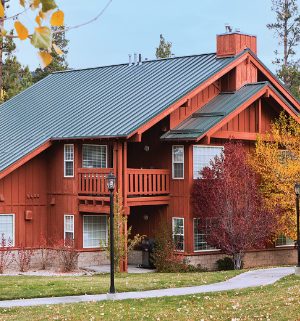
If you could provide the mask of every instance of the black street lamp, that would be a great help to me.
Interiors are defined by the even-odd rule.
[[[110,278],[110,288],[109,293],[112,294],[116,293],[115,289],[114,280],[114,194],[113,194],[115,187],[116,179],[115,174],[111,173],[107,175],[106,179],[107,187],[110,193]]]
[[[299,208],[300,188],[300,183],[296,183],[294,188],[296,196],[296,205],[297,223],[297,243],[298,257],[298,261],[296,269],[296,274],[298,274],[300,273],[299,269],[300,271],[300,231],[299,224],[300,226]]]

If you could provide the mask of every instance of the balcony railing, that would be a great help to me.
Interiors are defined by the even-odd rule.
[[[78,169],[79,182],[78,191],[79,194],[88,195],[96,195],[98,196],[109,195],[109,192],[107,188],[106,181],[106,177],[110,172],[114,172],[112,168],[82,168]]]
[[[128,185],[127,194],[129,197],[138,196],[148,196],[165,195],[169,194],[170,190],[169,183],[170,175],[169,170],[161,169],[128,169]]]
[[[144,197],[151,196],[168,195],[170,192],[170,174],[169,170],[163,169],[135,169],[127,168],[127,186],[126,191],[128,197]],[[79,179],[78,194],[94,196],[106,196],[110,193],[107,189],[105,177],[111,172],[113,172],[113,168],[79,168],[78,173]]]

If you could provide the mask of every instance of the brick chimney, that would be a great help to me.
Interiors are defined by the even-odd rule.
[[[225,57],[234,56],[238,54],[244,50],[244,49],[248,48],[256,54],[257,54],[257,40],[256,36],[244,34],[237,31],[235,32],[231,32],[218,35],[217,36],[217,57]]]

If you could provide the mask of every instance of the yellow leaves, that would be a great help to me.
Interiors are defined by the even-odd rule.
[[[25,7],[25,3],[26,5],[25,0],[21,0],[19,1],[21,6],[24,7]]]
[[[53,48],[55,51],[57,55],[63,55],[63,51],[55,44],[53,42]]]
[[[40,0],[33,0],[31,4],[33,9],[37,9],[38,8],[40,4]]]
[[[38,54],[42,68],[44,68],[49,65],[52,61],[52,57],[51,54],[45,51],[39,51]]]
[[[2,2],[1,0],[0,3],[0,18],[3,18],[5,14],[4,9]]]
[[[64,12],[60,10],[59,10],[55,12],[54,12],[51,17],[50,22],[52,26],[57,26],[57,27],[65,25],[64,24]]]
[[[44,49],[49,50],[51,47],[52,41],[51,32],[50,28],[46,27],[37,27],[32,37],[31,42],[33,46],[40,49]]]
[[[27,39],[29,34],[28,35],[28,30],[20,21],[16,21],[14,24],[15,29],[20,40],[24,40]]]
[[[39,14],[38,16],[36,16],[35,20],[38,25],[41,26],[42,20]]]

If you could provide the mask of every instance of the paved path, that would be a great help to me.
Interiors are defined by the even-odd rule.
[[[20,307],[31,306],[74,303],[97,301],[104,301],[110,299],[121,300],[130,299],[153,298],[157,297],[174,296],[196,294],[210,292],[215,292],[246,288],[273,284],[281,278],[294,273],[294,268],[290,267],[282,267],[276,268],[255,270],[246,272],[232,278],[226,281],[207,285],[196,286],[192,287],[174,288],[155,290],[136,292],[127,292],[117,293],[113,298],[108,296],[107,294],[74,296],[26,299],[16,300],[0,301],[0,308]]]

